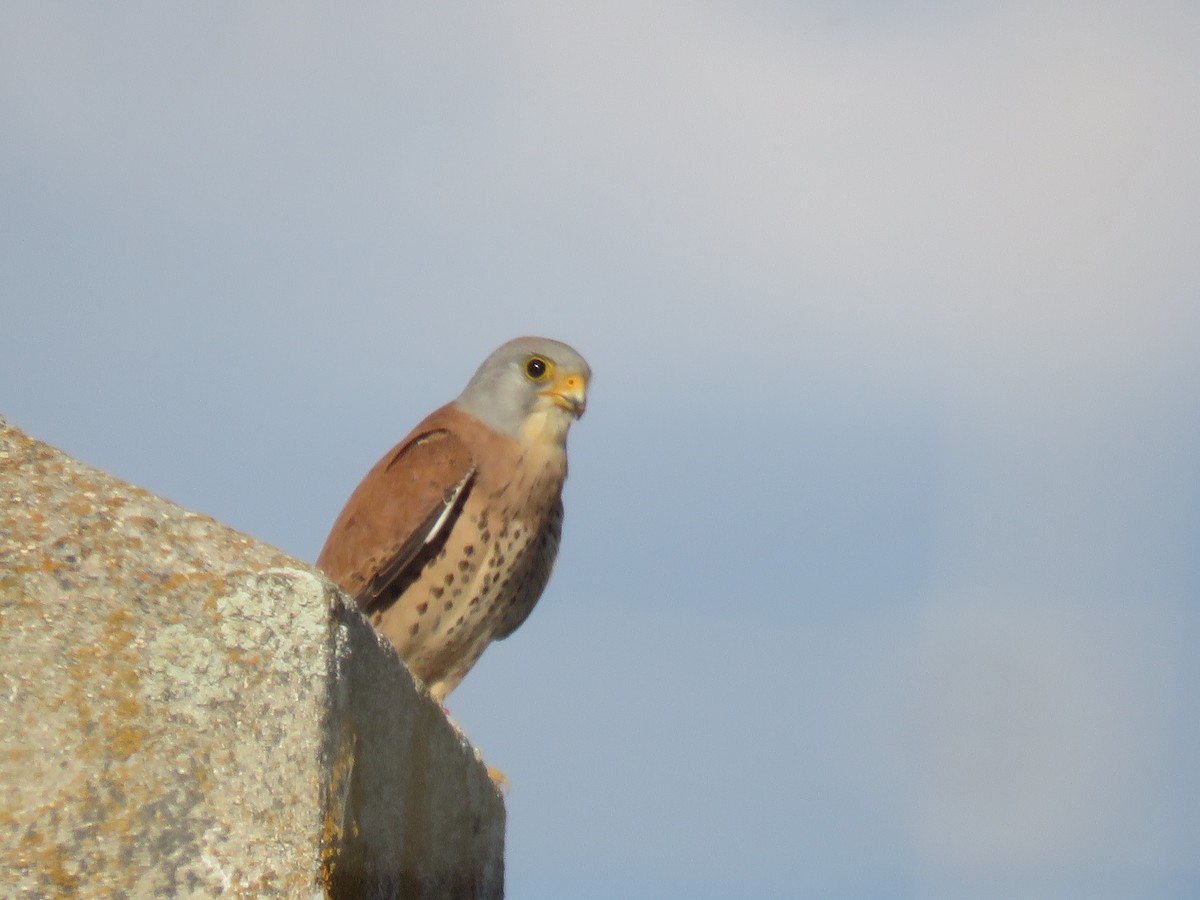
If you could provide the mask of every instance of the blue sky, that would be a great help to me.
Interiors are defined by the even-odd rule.
[[[492,648],[449,702],[456,719],[510,779],[507,883],[512,897],[1193,897],[1200,889],[1200,660],[1200,61],[1200,8],[1188,2],[1057,4],[642,2],[390,4],[10,5],[0,15],[0,271],[0,410],[15,424],[101,467],[312,561],[343,500],[367,468],[426,412],[454,396],[489,350],[515,334],[543,333],[575,344],[596,370],[588,414],[572,432],[566,530],[558,569],[537,611],[514,637]]]

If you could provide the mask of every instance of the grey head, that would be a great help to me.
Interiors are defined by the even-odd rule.
[[[487,357],[455,402],[459,408],[501,433],[526,442],[553,442],[564,445],[569,425],[584,413],[591,371],[587,362],[576,350],[564,343],[544,337],[527,336],[517,338],[504,344]]]

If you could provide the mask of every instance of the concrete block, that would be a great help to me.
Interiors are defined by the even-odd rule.
[[[393,651],[322,575],[284,553],[67,457],[0,420],[0,896],[499,897],[503,892],[504,806],[476,753],[411,677]]]

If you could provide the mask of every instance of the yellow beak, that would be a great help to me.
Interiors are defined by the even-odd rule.
[[[568,411],[577,419],[583,415],[586,407],[586,380],[580,373],[567,373],[539,394],[549,398],[558,406]]]

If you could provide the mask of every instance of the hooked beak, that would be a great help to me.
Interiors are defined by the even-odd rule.
[[[586,407],[586,379],[578,373],[568,373],[539,394],[547,397],[556,405],[570,412],[575,419],[582,417]]]

